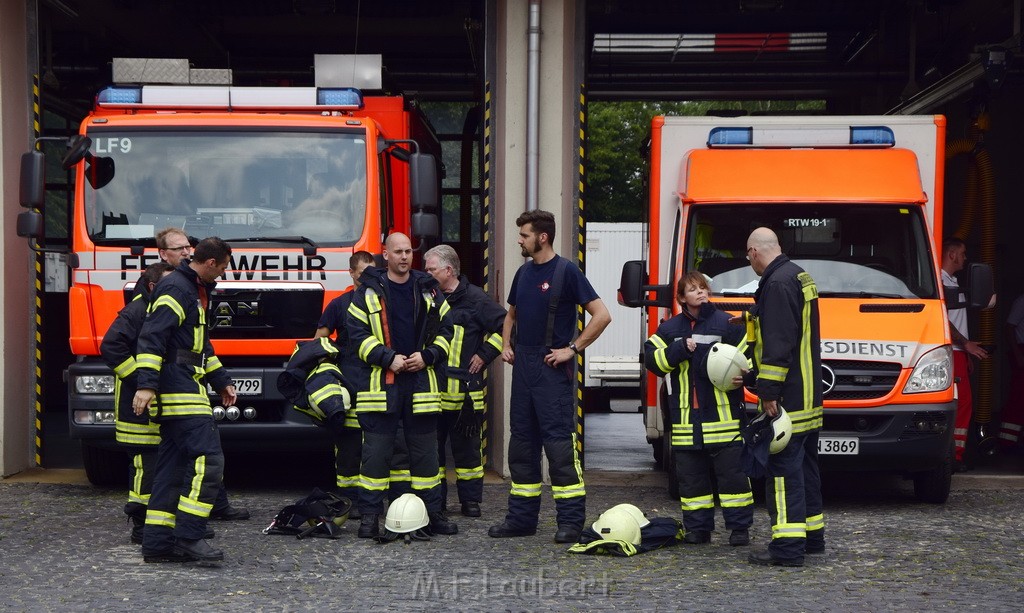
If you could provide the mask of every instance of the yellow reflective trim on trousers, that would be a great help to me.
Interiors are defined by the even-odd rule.
[[[212,504],[200,502],[200,500],[188,498],[181,496],[177,507],[179,511],[203,518],[208,518],[213,506]]]
[[[190,484],[190,488],[187,494],[182,494],[183,498],[198,500],[198,499],[206,469],[205,465],[206,455],[199,455],[194,462],[194,468],[195,474]]]
[[[531,497],[537,497],[541,495],[541,489],[542,485],[541,483],[529,484],[521,484],[511,481],[510,496]]]
[[[567,486],[552,486],[552,495],[555,500],[559,500],[585,496],[586,492],[581,481],[581,483]]]
[[[142,494],[136,491],[130,491],[128,498],[130,503],[135,503],[143,505],[148,506],[150,498],[150,494]]]
[[[680,497],[681,511],[693,511],[701,509],[705,509],[714,508],[714,498],[712,494],[702,496],[689,498]]]
[[[148,312],[151,313],[155,312],[159,307],[166,307],[172,310],[177,317],[179,327],[185,319],[185,309],[174,298],[167,294],[164,294],[157,298],[149,307]]]
[[[579,487],[582,493],[581,495],[585,495],[584,486],[583,471],[578,452],[579,446],[576,433],[574,432],[572,436],[572,445],[574,466],[576,473]]]
[[[337,475],[336,482],[336,486],[340,488],[354,488],[360,486],[360,480],[359,475]]]
[[[456,368],[460,366],[461,353],[463,348],[465,333],[465,328],[461,325],[453,325],[453,335],[452,340],[449,345],[451,350],[448,353],[447,365]],[[449,380],[449,389],[451,389],[451,383],[454,382],[457,388],[458,380]]]
[[[148,508],[146,513],[145,524],[148,525],[165,526],[173,529],[176,525],[175,518],[175,514],[156,510]]]
[[[484,470],[483,465],[471,468],[460,468],[456,467],[456,474],[457,480],[472,480],[482,478],[484,477]]]
[[[407,483],[411,482],[412,478],[410,470],[390,470],[389,475],[389,481],[392,483],[399,483],[403,482]]]
[[[781,524],[782,523],[772,526],[772,539],[785,538],[806,538],[806,525],[803,523]]]
[[[439,477],[436,473],[433,477],[423,477],[411,476],[412,489],[416,490],[427,490],[440,485],[440,481]]]
[[[724,494],[720,492],[719,497],[722,508],[735,508],[749,506],[753,505],[754,501],[752,492],[748,492],[739,494]]]
[[[389,478],[373,478],[363,474],[360,474],[359,479],[359,486],[365,489],[375,491],[386,491],[389,484]]]
[[[787,512],[785,491],[786,485],[784,477],[773,477],[774,489],[774,500],[777,513],[777,522],[780,524],[787,523]]]
[[[824,514],[819,514],[815,515],[806,517],[806,528],[807,532],[824,529],[825,525]]]
[[[141,489],[144,475],[143,470],[144,467],[142,454],[134,454],[132,457],[132,465],[135,471],[133,481],[132,479],[130,495],[139,492]],[[141,497],[141,493],[136,495]]]
[[[136,369],[136,361],[134,356],[130,356],[113,369],[116,376],[122,379],[134,372]]]
[[[499,351],[499,352],[503,350],[503,341],[500,333],[492,333],[486,337],[486,342]]]

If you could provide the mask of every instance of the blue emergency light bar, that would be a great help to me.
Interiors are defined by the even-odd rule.
[[[364,103],[361,91],[355,88],[290,88],[211,86],[147,86],[111,86],[100,91],[96,98],[97,106],[116,108],[187,108],[232,109],[248,108],[306,110],[361,110]]]
[[[716,127],[711,130],[707,144],[708,148],[749,147],[794,148],[799,147],[895,147],[895,137],[892,129],[884,126],[867,126],[805,127],[789,125],[774,125],[761,127]]]

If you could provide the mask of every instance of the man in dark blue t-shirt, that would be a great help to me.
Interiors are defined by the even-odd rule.
[[[582,272],[572,263],[554,252],[555,220],[551,212],[536,210],[521,214],[516,221],[523,256],[531,259],[516,272],[509,293],[509,308],[503,328],[503,361],[513,365],[510,414],[509,466],[512,479],[507,519],[489,529],[489,535],[497,538],[535,535],[539,515],[541,487],[541,448],[547,456],[558,525],[554,541],[561,543],[577,542],[585,522],[585,490],[577,450],[573,393],[575,359],[580,351],[595,341],[611,321],[608,310]],[[580,335],[573,342],[578,304],[590,314],[590,319]],[[553,298],[558,300],[553,317],[549,320],[549,305]],[[517,328],[515,339],[511,337],[514,324]]]

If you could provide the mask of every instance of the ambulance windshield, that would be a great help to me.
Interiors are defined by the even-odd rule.
[[[696,269],[711,277],[714,294],[724,296],[753,295],[759,280],[746,259],[746,239],[755,227],[766,226],[778,233],[783,253],[800,265],[815,279],[820,296],[846,298],[938,298],[938,291],[925,224],[917,209],[896,205],[855,205],[773,204],[769,205],[729,205],[695,206],[691,209],[690,233],[686,240],[686,270]]]
[[[84,185],[85,211],[89,235],[99,244],[138,243],[166,227],[179,227],[194,237],[219,236],[226,239],[285,236],[303,236],[318,244],[328,246],[354,244],[361,236],[366,214],[367,188],[366,142],[363,132],[282,132],[213,130],[197,131],[91,131],[92,154],[113,159],[114,177],[99,189]]]

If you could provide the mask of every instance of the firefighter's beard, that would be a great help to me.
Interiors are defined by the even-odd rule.
[[[528,247],[524,244],[521,248],[521,253],[524,258],[530,257],[534,254],[539,252],[541,250],[541,246],[537,243],[533,248],[531,253]]]

